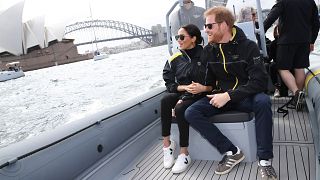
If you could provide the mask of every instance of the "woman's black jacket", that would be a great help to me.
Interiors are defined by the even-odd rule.
[[[169,93],[181,93],[181,99],[189,98],[194,96],[190,93],[184,92],[178,92],[177,89],[178,85],[188,85],[192,83],[192,81],[199,83],[206,86],[205,80],[206,70],[207,63],[201,61],[200,57],[203,49],[201,45],[198,45],[190,51],[191,50],[187,50],[187,52],[182,50],[172,55],[165,65],[163,71],[163,78],[165,82],[165,85]]]

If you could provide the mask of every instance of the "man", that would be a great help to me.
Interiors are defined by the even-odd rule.
[[[239,23],[244,22],[253,21],[255,24],[256,20],[256,13],[253,7],[251,7],[247,6],[247,7],[242,8],[239,13],[238,21]]]
[[[287,86],[294,94],[294,96],[291,101],[297,110],[301,110],[304,95],[303,90],[305,78],[305,73],[304,68],[309,67],[309,54],[314,48],[314,43],[318,35],[319,27],[318,11],[314,0],[277,0],[277,3],[273,6],[264,23],[264,28],[266,32],[274,22],[279,18],[279,37],[277,41],[277,53],[276,57],[277,61],[277,68],[279,69],[279,73],[282,79]],[[294,72],[294,76],[290,71],[292,68]]]
[[[231,12],[224,7],[215,7],[207,10],[204,14],[206,23],[205,30],[208,36],[208,44],[204,49],[202,58],[208,59],[208,68],[207,81],[216,82],[212,95],[202,98],[187,109],[185,113],[186,119],[194,129],[195,129],[224,155],[223,159],[219,163],[215,171],[216,174],[225,174],[231,171],[232,168],[244,159],[244,153],[237,147],[226,137],[221,132],[216,126],[208,121],[210,116],[230,110],[236,110],[255,113],[256,124],[257,154],[259,158],[259,167],[263,178],[276,179],[276,174],[269,159],[273,158],[272,131],[272,117],[271,102],[269,97],[263,93],[267,87],[267,74],[264,68],[263,61],[261,57],[256,43],[246,38],[244,32],[239,28],[234,25],[234,18]]]
[[[183,5],[179,10],[172,14],[170,21],[171,22],[170,27],[171,25],[171,31],[173,35],[175,35],[179,32],[178,31],[183,25],[192,24],[196,25],[199,29],[202,29],[204,23],[203,14],[205,10],[204,8],[200,7],[194,6],[194,3],[190,0],[183,0]]]

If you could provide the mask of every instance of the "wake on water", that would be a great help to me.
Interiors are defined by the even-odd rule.
[[[31,71],[25,73],[25,77],[0,83],[0,92],[1,96],[0,107],[0,148],[1,148],[29,137],[38,135],[42,132],[54,129],[56,127],[72,121],[78,120],[84,117],[133,98],[159,86],[163,86],[162,72],[165,62],[169,56],[166,46],[160,46],[146,49],[132,51],[111,55],[109,58],[99,61],[88,60],[80,62]]]

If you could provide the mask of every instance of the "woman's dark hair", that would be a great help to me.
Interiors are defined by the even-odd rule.
[[[191,37],[191,38],[195,36],[196,38],[196,42],[194,43],[198,44],[202,44],[204,43],[203,36],[202,38],[201,33],[199,29],[196,25],[192,24],[187,24],[189,25],[185,25],[180,28],[183,28]]]

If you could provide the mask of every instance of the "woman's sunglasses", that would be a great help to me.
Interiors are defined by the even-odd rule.
[[[185,37],[189,37],[191,36],[181,35],[175,35],[175,39],[178,40],[179,38],[182,42],[185,38]]]
[[[215,22],[217,23],[212,23],[204,24],[204,28],[206,29],[207,28],[211,30],[213,27],[213,25],[221,23],[222,22]]]

